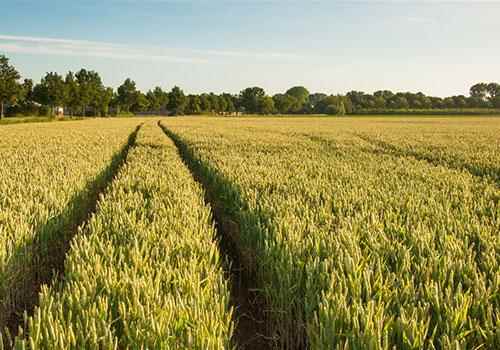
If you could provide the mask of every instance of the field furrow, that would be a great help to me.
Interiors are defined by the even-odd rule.
[[[469,160],[458,154],[454,154],[453,150],[441,149],[431,145],[407,145],[387,142],[375,137],[358,134],[357,136],[376,147],[378,151],[383,151],[395,156],[404,157],[412,157],[419,160],[424,160],[434,165],[439,165],[448,167],[452,169],[468,171],[473,175],[493,182],[500,186],[500,167],[494,162],[484,162],[483,164]]]
[[[272,336],[278,338],[280,348],[343,349],[348,348],[401,349],[498,347],[500,343],[499,323],[500,255],[500,213],[498,188],[467,173],[434,166],[416,159],[367,152],[363,143],[335,121],[320,121],[314,128],[295,121],[222,120],[218,119],[198,120],[177,118],[162,123],[190,154],[191,161],[217,196],[226,214],[232,218],[238,228],[236,240],[240,253],[255,270],[256,282],[270,309],[266,314]],[[329,147],[313,138],[327,136]],[[308,138],[296,135],[308,133]]]
[[[255,272],[255,261],[249,261],[248,256],[243,254],[238,244],[239,228],[233,220],[233,216],[229,215],[224,209],[225,203],[219,196],[218,188],[213,187],[213,181],[210,180],[210,176],[218,177],[207,164],[196,162],[192,152],[177,136],[158,123],[165,133],[175,144],[185,164],[189,167],[194,179],[204,187],[206,201],[213,211],[218,237],[220,251],[227,258],[226,269],[231,281],[231,303],[234,309],[234,319],[235,327],[233,337],[233,345],[238,349],[259,349],[264,350],[273,348],[276,342],[269,332],[266,326],[266,312],[267,308],[262,297],[257,291]],[[219,177],[217,181],[224,181]],[[232,185],[226,182],[227,187]]]
[[[85,124],[81,122],[11,126],[0,131],[0,208],[0,333],[5,331],[3,339],[10,338],[9,333],[16,333],[18,326],[23,323],[23,312],[31,313],[36,304],[41,285],[48,283],[62,268],[68,245],[76,230],[94,208],[97,198],[125,158],[128,148],[133,142],[138,121],[120,123],[91,121]]]
[[[97,212],[74,239],[66,260],[63,280],[56,285],[42,290],[39,306],[27,323],[26,335],[17,339],[16,348],[27,346],[38,349],[105,349],[128,348],[165,349],[217,349],[230,348],[233,326],[228,287],[216,242],[210,209],[204,204],[203,191],[183,164],[173,143],[166,137],[158,126],[148,123],[142,127],[124,165],[109,188],[99,202]]]

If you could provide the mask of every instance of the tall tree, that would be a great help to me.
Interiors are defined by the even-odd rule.
[[[261,113],[260,108],[264,105],[263,101],[266,96],[264,89],[257,87],[249,87],[240,92],[239,101],[240,99],[240,105],[244,108],[246,113]]]
[[[470,88],[470,96],[477,99],[486,100],[487,98],[488,89],[488,85],[485,83],[477,83]]]
[[[34,87],[33,80],[29,79],[24,79],[24,80],[21,86],[20,101],[20,106],[23,114],[28,115],[32,115],[36,112],[37,108],[34,103],[34,98],[33,91]]]
[[[349,91],[346,96],[349,98],[352,103],[353,112],[361,109],[365,107],[364,103],[366,94],[364,92],[358,91]]]
[[[208,95],[208,99],[209,99],[212,111],[217,112],[221,111],[221,109],[220,100],[218,96],[213,93],[211,93]]]
[[[294,111],[295,107],[299,104],[297,100],[294,96],[287,94],[277,94],[273,96],[273,98],[274,104],[277,111],[278,112],[282,114],[291,113]]]
[[[301,86],[296,86],[291,88],[286,91],[286,94],[292,96],[296,99],[296,104],[294,107],[294,112],[301,112],[309,101],[309,92],[305,87]]]
[[[338,113],[341,100],[340,100],[339,96],[336,96],[332,95],[322,99],[322,100],[316,103],[314,110],[315,113],[325,114],[329,114],[333,115]]]
[[[260,100],[258,109],[258,113],[265,114],[270,114],[275,113],[275,108],[273,99],[269,96],[266,96]]]
[[[114,94],[114,92],[112,88],[108,87],[108,88],[103,89],[101,93],[100,92],[98,100],[99,112],[100,116],[104,117],[108,116],[109,112],[109,108],[111,104]]]
[[[162,90],[161,87],[155,87],[155,89],[153,90],[149,90],[146,95],[147,98],[149,102],[149,107],[151,111],[158,112],[165,109],[168,103],[168,93]]]
[[[168,109],[175,115],[179,115],[184,114],[184,109],[186,105],[186,97],[183,91],[179,87],[175,86],[174,86],[169,94],[168,101]]]
[[[313,109],[318,102],[327,97],[327,95],[323,93],[314,93],[309,95],[309,101]]]
[[[15,67],[9,64],[9,60],[5,55],[0,55],[0,119],[4,118],[4,105],[7,103],[13,103],[20,92],[21,87],[18,81],[20,79],[20,75]]]
[[[35,97],[37,101],[42,104],[50,107],[50,114],[53,115],[55,107],[64,105],[66,101],[66,87],[63,78],[58,74],[54,72],[48,72],[41,80],[34,92]]]
[[[137,95],[135,101],[135,103],[130,107],[130,111],[134,113],[140,112],[144,112],[151,108],[150,107],[150,106],[148,98],[142,92],[138,91],[137,90]]]
[[[209,95],[205,93],[202,93],[200,96],[200,107],[203,112],[211,112],[212,110],[212,108],[210,100]]]
[[[71,117],[78,109],[82,107],[79,94],[79,87],[74,75],[70,70],[65,77],[66,97],[66,107],[68,110]]]
[[[93,114],[96,115],[99,107],[99,95],[104,91],[104,87],[101,79],[98,73],[94,71],[89,71],[82,69],[75,74],[76,80],[78,84],[78,91],[80,103],[82,107],[82,114],[86,115],[88,106],[93,109]]]
[[[186,113],[192,115],[200,114],[202,112],[201,105],[201,101],[199,96],[195,95],[189,95],[187,98],[187,102],[185,110]]]
[[[32,101],[33,99],[33,86],[34,88],[33,80],[31,79],[24,79],[24,80],[21,87],[22,89],[22,93],[23,99],[27,100],[28,101]]]
[[[496,83],[489,83],[486,89],[488,93],[488,97],[492,102],[495,98],[500,97],[500,84]]]
[[[235,100],[234,96],[228,93],[223,93],[221,96],[221,97],[224,101],[225,109],[226,112],[232,112],[236,111],[236,108],[234,100]]]
[[[136,103],[138,96],[138,92],[136,88],[136,83],[128,77],[122,85],[118,87],[117,92],[117,97],[120,107],[124,109],[127,114],[130,110],[130,107]]]

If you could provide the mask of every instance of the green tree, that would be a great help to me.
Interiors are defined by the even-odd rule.
[[[220,101],[219,96],[215,95],[214,93],[210,93],[208,96],[210,102],[211,110],[212,111],[216,112],[220,112],[222,109]]]
[[[273,99],[269,96],[265,96],[264,98],[260,100],[259,108],[258,109],[258,113],[265,114],[271,114],[276,112]]]
[[[489,83],[486,89],[488,93],[488,97],[490,101],[492,101],[496,99],[498,97],[500,97],[500,84],[496,83]]]
[[[50,115],[54,115],[54,111],[55,107],[64,105],[66,101],[66,87],[63,78],[58,74],[54,72],[48,72],[41,80],[34,92],[35,97],[38,102],[49,107],[50,109]]]
[[[99,95],[98,103],[100,116],[105,117],[109,115],[109,110],[112,100],[114,96],[114,92],[112,88],[109,87],[104,89],[103,90]]]
[[[6,56],[0,55],[0,119],[4,118],[4,105],[8,103],[13,103],[16,99],[21,90],[21,86],[18,81],[20,79],[20,75],[13,65],[9,65],[9,60]]]
[[[257,87],[249,87],[240,92],[239,100],[241,107],[243,107],[246,113],[261,113],[261,109],[265,104],[263,101],[266,97],[264,89]]]
[[[162,90],[161,87],[155,87],[155,89],[147,92],[146,96],[149,102],[149,106],[150,110],[155,112],[158,113],[162,110],[166,109],[166,107],[168,103],[168,93]]]
[[[195,95],[189,95],[187,98],[187,102],[185,110],[186,113],[192,115],[196,115],[201,113],[202,112],[201,105],[201,101],[199,96]]]
[[[231,94],[227,93],[223,93],[222,96],[225,99],[226,103],[226,111],[229,112],[235,112],[236,110],[236,103],[237,97]]]
[[[443,99],[439,97],[429,97],[429,98],[431,101],[431,108],[437,108],[435,109],[443,108],[444,104]]]
[[[286,91],[286,94],[295,98],[296,102],[295,106],[293,106],[293,112],[302,112],[305,107],[305,105],[309,103],[309,97],[310,93],[309,92],[305,87],[301,86],[296,86],[291,88]]]
[[[279,113],[284,114],[293,112],[294,108],[299,104],[297,100],[294,96],[287,94],[277,94],[273,96],[273,98],[274,104],[276,109]]]
[[[200,95],[200,107],[203,112],[209,112],[213,109],[212,108],[210,100],[209,95],[205,93],[204,93]]]
[[[324,98],[317,102],[314,108],[314,112],[316,113],[323,114],[336,114],[338,110],[338,108],[339,100],[337,96],[332,95]]]
[[[445,107],[448,108],[456,108],[455,101],[453,98],[454,97],[446,97],[443,102]]]
[[[491,102],[493,107],[496,108],[500,108],[500,95],[495,97],[494,97]]]
[[[136,88],[136,83],[128,77],[121,86],[119,86],[117,90],[117,97],[118,103],[121,109],[123,109],[126,113],[130,112],[130,108],[135,104],[138,96],[138,92]]]
[[[407,99],[403,94],[399,93],[397,93],[389,102],[389,107],[395,109],[408,109],[409,107],[409,103]]]
[[[76,79],[78,86],[78,92],[80,104],[82,108],[82,115],[86,115],[88,106],[93,109],[93,114],[96,115],[99,108],[99,98],[100,94],[104,91],[104,87],[101,79],[98,73],[94,71],[89,71],[82,69],[75,74]]]
[[[386,101],[391,100],[389,99],[393,98],[394,94],[392,91],[388,90],[380,90],[378,91],[377,91],[373,94],[375,98],[376,97],[381,97]]]
[[[309,102],[311,105],[312,110],[314,110],[315,105],[320,101],[325,98],[328,97],[326,94],[322,93],[314,93],[309,95]]]
[[[467,106],[467,100],[465,96],[461,95],[457,96],[454,96],[453,98],[455,107],[460,108],[466,108]]]
[[[135,102],[130,108],[130,109],[133,113],[142,112],[146,111],[146,110],[150,109],[150,106],[148,98],[141,92],[137,91]]]
[[[360,91],[349,91],[346,96],[351,100],[352,106],[353,111],[357,111],[362,109],[366,107],[365,104],[365,99],[366,95],[364,92]],[[388,100],[386,97],[382,96],[386,101]]]
[[[226,111],[228,107],[228,103],[226,99],[225,99],[223,95],[219,95],[218,97],[217,95],[218,101],[219,112],[224,112]]]
[[[382,109],[386,107],[386,100],[381,96],[375,96],[374,99],[375,107],[381,109]]]
[[[470,96],[476,99],[485,100],[487,99],[488,93],[488,85],[485,83],[477,83],[470,88]]]
[[[82,107],[82,106],[79,94],[79,87],[74,75],[73,72],[69,71],[66,76],[64,81],[65,85],[66,93],[66,107],[68,111],[71,116],[79,109]]]
[[[24,79],[24,80],[21,87],[22,93],[22,97],[24,100],[31,101],[33,100],[33,86],[34,88],[33,80],[31,79]]]
[[[326,106],[324,112],[327,114],[331,115],[335,115],[339,113],[339,109],[337,104],[330,104]]]
[[[19,103],[22,113],[26,115],[32,115],[36,113],[37,108],[34,102],[34,98],[33,91],[34,87],[33,80],[29,79],[24,79],[24,80],[21,86],[21,92],[19,95]]]
[[[179,115],[184,114],[184,110],[186,105],[186,97],[183,91],[179,87],[175,86],[174,86],[169,94],[169,99],[167,107],[174,115]]]

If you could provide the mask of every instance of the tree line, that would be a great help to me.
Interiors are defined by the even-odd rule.
[[[344,95],[329,95],[322,93],[311,93],[303,86],[292,87],[285,92],[269,96],[262,87],[249,87],[236,94],[224,93],[220,94],[208,93],[186,95],[182,89],[176,86],[169,91],[164,91],[160,86],[143,93],[137,88],[135,82],[128,77],[116,90],[105,86],[98,72],[82,69],[76,72],[69,72],[64,76],[54,72],[47,72],[36,85],[31,79],[21,80],[21,76],[6,56],[0,55],[0,96],[1,118],[5,113],[31,115],[54,115],[56,107],[63,107],[66,114],[73,116],[104,116],[133,113],[168,114],[176,115],[189,114],[229,114],[236,113],[259,114],[322,114],[341,115],[374,111],[448,109],[483,108],[500,108],[500,83],[478,83],[471,87],[469,96],[460,95],[443,98],[428,96],[422,93],[398,92],[383,90],[370,94],[359,91],[351,91]]]

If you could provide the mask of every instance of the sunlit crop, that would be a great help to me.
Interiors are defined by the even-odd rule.
[[[260,337],[282,349],[500,349],[500,143],[500,120],[495,118],[248,118],[182,117],[173,118],[135,119],[95,120],[0,127],[0,345],[22,349],[226,349],[238,347],[242,337]],[[240,329],[240,295],[256,296],[247,303],[261,308],[263,318],[250,321],[267,325],[268,334],[254,334],[259,327]],[[238,294],[238,284],[248,286],[253,292]],[[241,282],[229,276],[237,268]],[[222,259],[235,259],[232,270]],[[11,335],[15,324],[21,332]]]
[[[187,147],[194,162],[224,202],[227,212],[240,223],[239,247],[254,263],[259,283],[270,309],[270,326],[280,338],[282,347],[288,348],[307,343],[313,349],[447,349],[498,348],[500,344],[500,224],[499,189],[487,174],[471,174],[466,167],[450,166],[450,159],[456,157],[471,162],[481,157],[481,145],[475,146],[469,137],[470,144],[455,151],[453,146],[446,149],[449,155],[431,162],[420,157],[384,151],[358,135],[376,135],[377,124],[353,119],[228,119],[176,119],[163,122]],[[478,138],[499,154],[498,141],[488,129],[499,129],[498,121],[488,119],[489,127],[484,127]],[[400,137],[408,140],[422,138],[419,125]],[[378,125],[381,134],[391,128],[382,123]],[[450,133],[445,124],[430,126]],[[484,161],[491,162],[492,152]],[[457,139],[461,129],[455,128]]]
[[[109,189],[100,199],[96,214],[74,239],[66,260],[63,281],[49,289],[44,289],[34,316],[28,322],[28,339],[25,344],[19,337],[17,347],[21,348],[26,344],[35,349],[81,349],[145,348],[150,349],[216,349],[229,348],[233,325],[229,303],[229,293],[215,239],[210,210],[204,203],[202,191],[180,159],[175,146],[155,124],[147,124],[140,129],[136,143],[129,153],[126,162]]]
[[[85,215],[93,186],[102,181],[112,160],[126,145],[139,121],[103,121],[93,120],[85,122],[49,123],[16,125],[0,127],[0,330],[11,323],[13,318],[21,317],[27,303],[36,298],[36,285],[51,276],[55,262],[72,232],[66,232],[70,227],[72,222]]]

